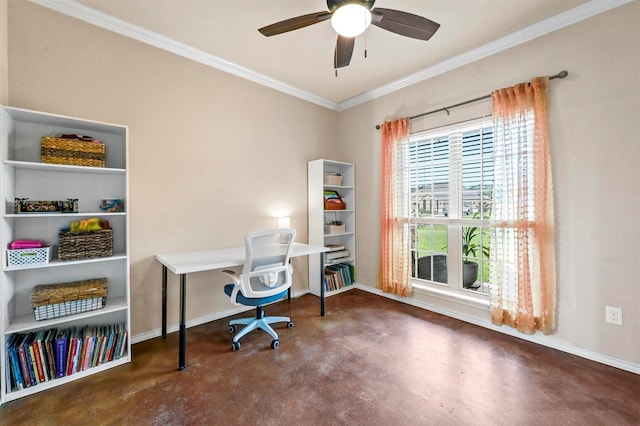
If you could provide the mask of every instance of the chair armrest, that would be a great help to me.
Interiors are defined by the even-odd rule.
[[[237,273],[235,271],[231,270],[221,270],[221,272],[228,276],[232,279],[235,284],[238,284],[239,282],[239,277]]]

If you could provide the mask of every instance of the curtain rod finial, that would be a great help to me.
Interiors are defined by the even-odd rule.
[[[568,76],[568,72],[565,70],[564,70],[560,72],[555,76],[558,78],[563,79],[567,77]]]

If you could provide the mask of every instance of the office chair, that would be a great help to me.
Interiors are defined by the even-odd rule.
[[[271,229],[251,232],[245,236],[245,263],[239,276],[235,271],[227,270],[221,271],[232,279],[233,283],[225,285],[224,291],[235,305],[256,306],[256,318],[246,318],[230,320],[229,331],[234,334],[237,325],[246,325],[233,338],[232,346],[233,352],[240,349],[240,339],[250,332],[256,329],[261,329],[272,336],[271,348],[276,349],[279,345],[278,335],[270,325],[279,322],[287,322],[287,328],[293,328],[294,324],[289,317],[276,316],[270,317],[265,316],[263,306],[287,296],[288,291],[292,284],[292,268],[289,261],[296,233],[295,229]]]

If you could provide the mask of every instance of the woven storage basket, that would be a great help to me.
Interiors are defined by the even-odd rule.
[[[76,260],[93,258],[108,257],[113,255],[113,229],[100,230],[81,232],[74,232],[66,231],[58,233],[58,256],[60,260]]]
[[[41,159],[42,163],[59,164],[81,166],[105,167],[105,144],[94,141],[84,141],[76,139],[70,139],[51,136],[46,136],[41,138]]]
[[[67,283],[39,285],[34,288],[30,295],[30,300],[36,320],[44,320],[67,316],[103,308],[106,302],[107,294],[107,278],[99,278]]]

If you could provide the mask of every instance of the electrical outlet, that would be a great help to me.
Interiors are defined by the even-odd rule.
[[[622,325],[622,309],[617,307],[613,307],[607,306],[605,307],[606,321],[608,323]]]

